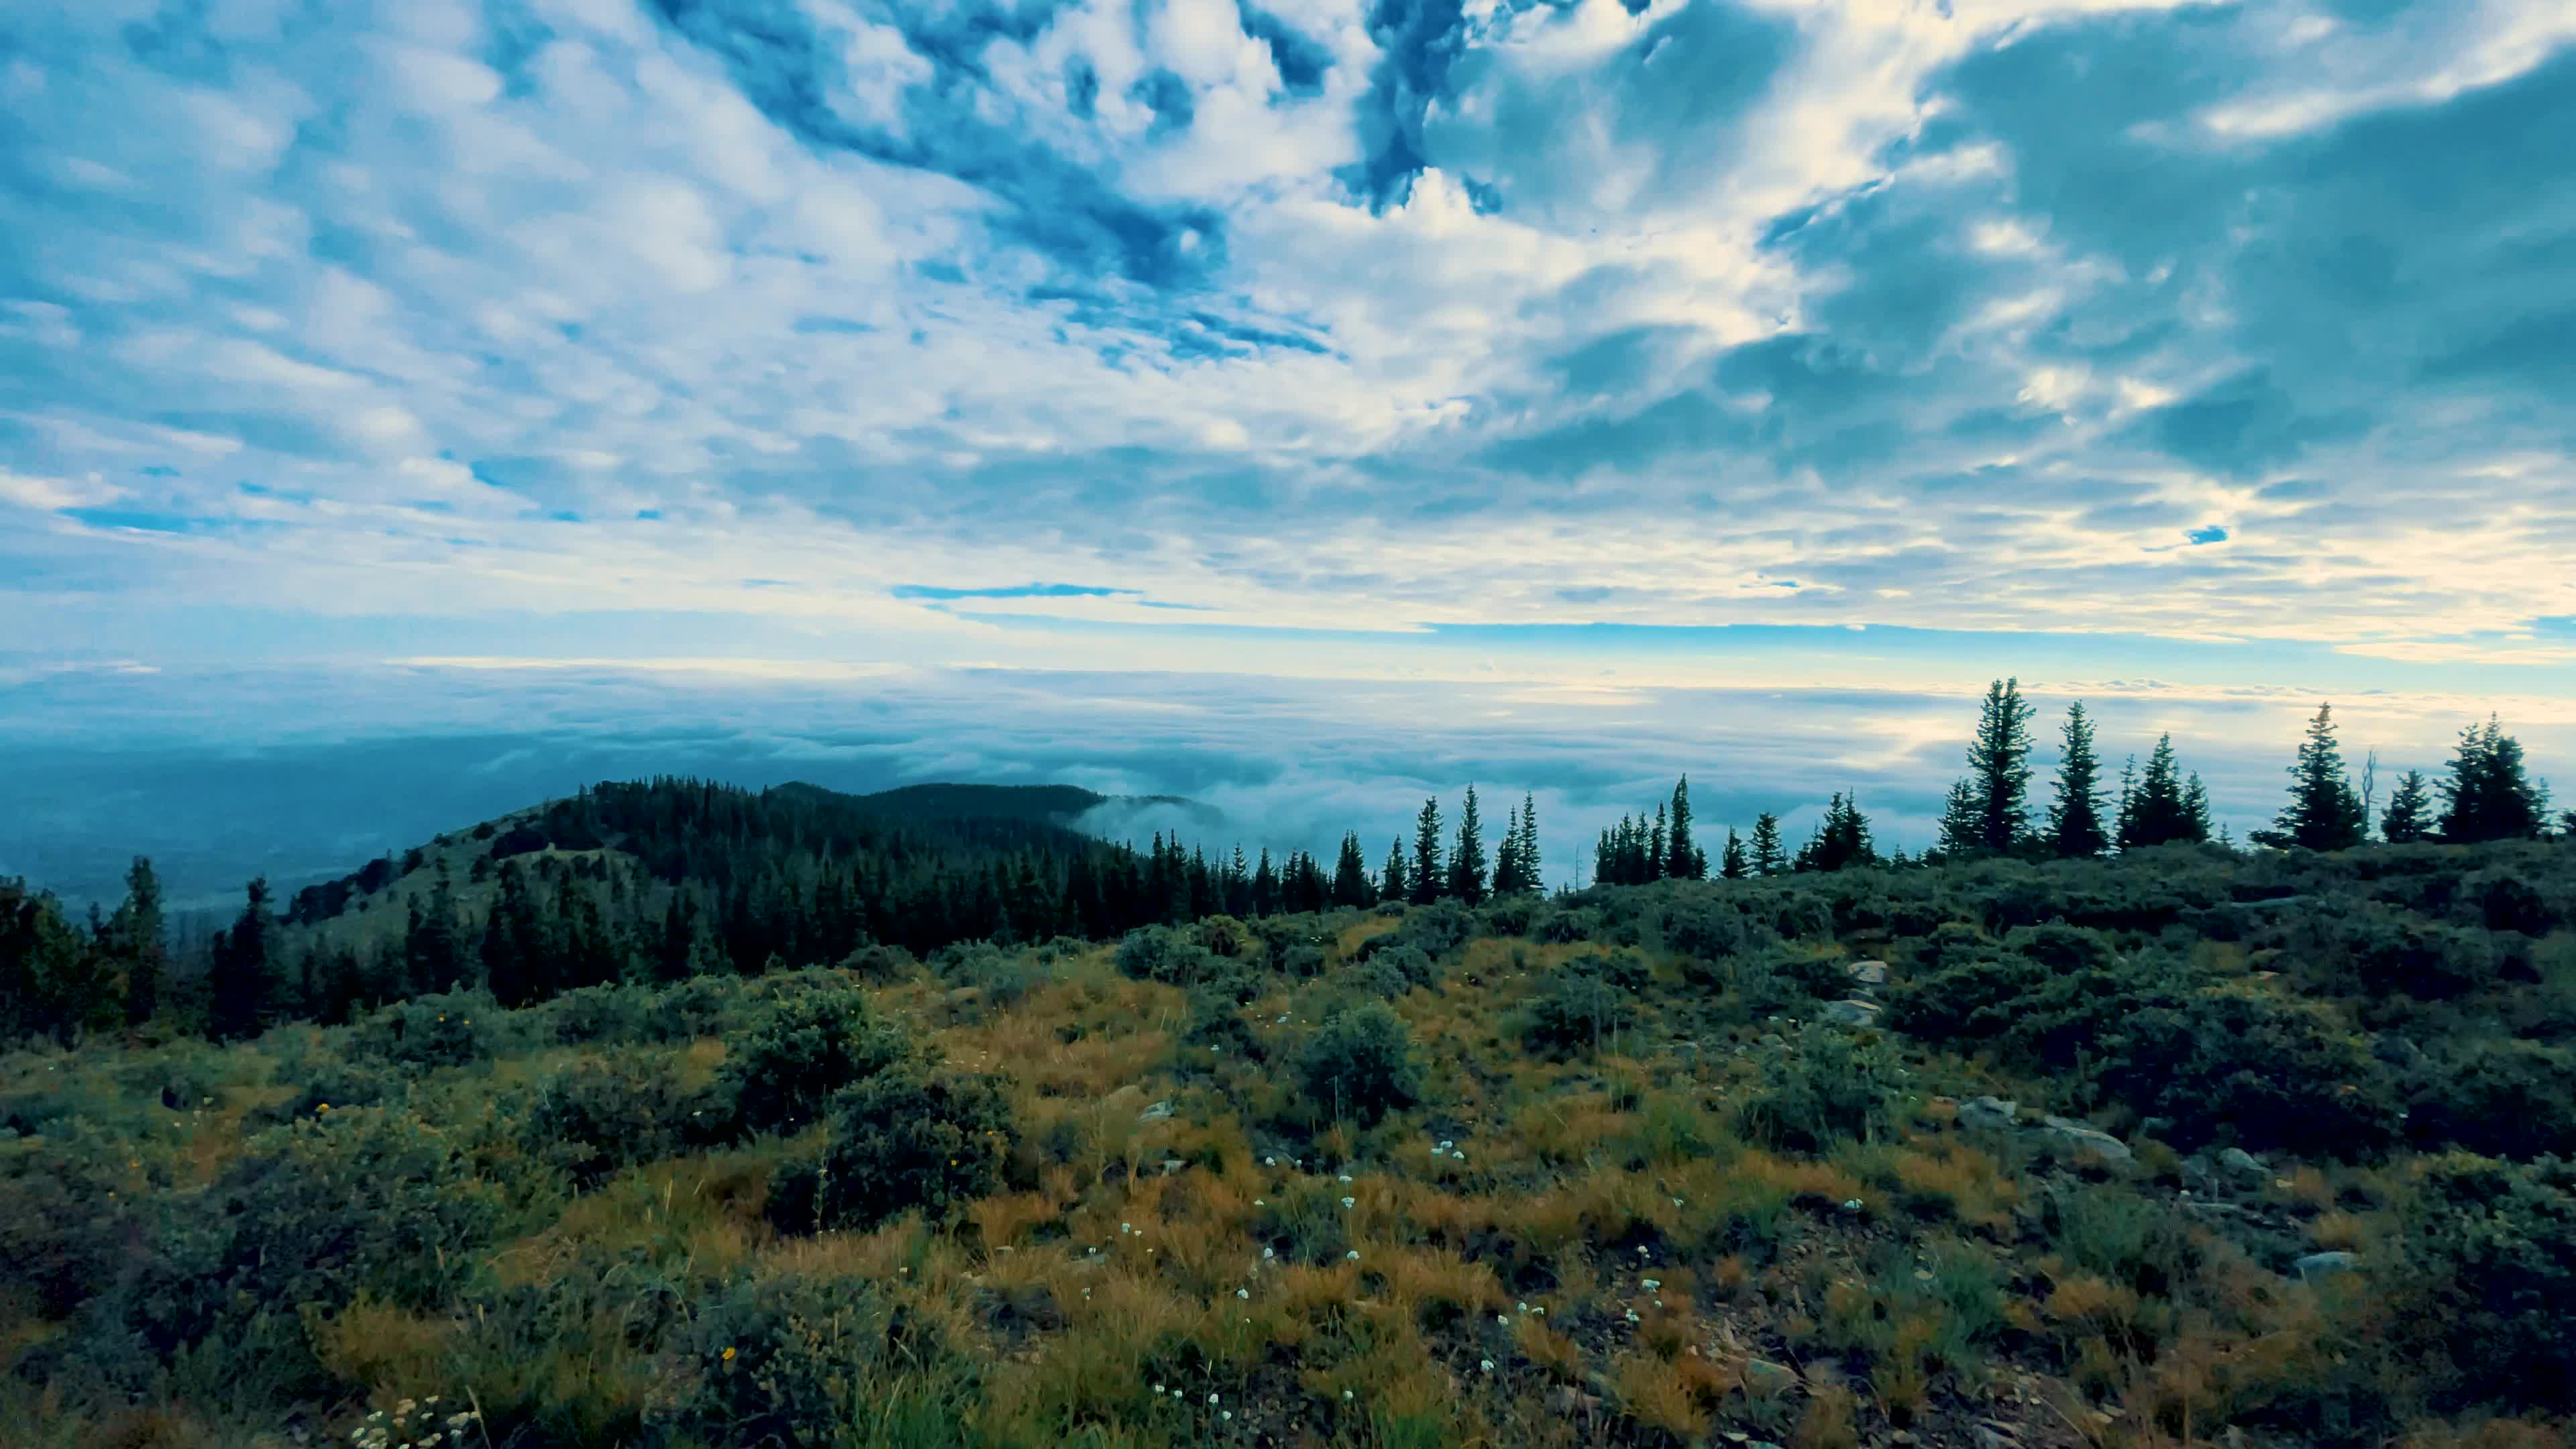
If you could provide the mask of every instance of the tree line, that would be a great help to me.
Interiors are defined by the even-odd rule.
[[[164,1019],[229,1039],[296,1017],[335,1023],[392,1000],[479,984],[512,1007],[588,986],[839,961],[878,947],[925,955],[959,942],[1114,938],[1142,926],[1453,900],[1469,905],[1543,890],[1537,807],[1528,793],[1489,851],[1479,795],[1471,785],[1451,826],[1436,795],[1424,799],[1410,844],[1399,837],[1373,872],[1358,834],[1345,832],[1332,865],[1305,851],[1216,857],[1158,833],[1143,851],[1038,819],[894,819],[852,798],[795,786],[756,792],[693,779],[600,784],[514,822],[379,861],[278,905],[265,878],[250,881],[241,914],[208,940],[174,951],[152,863],[136,857],[122,904],[80,922],[22,880],[0,880],[0,1041],[42,1035],[65,1041]],[[1881,853],[1855,794],[1839,791],[1794,853],[1784,846],[1779,815],[1762,812],[1747,839],[1730,827],[1713,863],[1696,836],[1686,775],[1655,808],[1600,832],[1590,883],[1614,885],[1935,864],[1988,857],[2083,858],[2177,843],[2232,843],[2213,830],[2205,787],[2178,764],[2169,734],[2107,789],[2084,704],[2067,708],[2051,799],[2033,804],[2033,707],[2012,678],[1991,683],[1931,850]],[[2328,705],[2319,708],[2290,767],[2290,799],[2254,846],[2339,851],[2377,837],[2389,843],[2474,843],[2547,834],[2548,791],[2495,718],[2466,729],[2439,779],[2410,768],[2375,812],[2375,757],[2354,786]],[[400,916],[381,928],[350,923],[380,910]],[[393,889],[426,869],[426,889]],[[470,856],[461,886],[450,861]],[[2576,835],[2576,810],[2556,825]]]

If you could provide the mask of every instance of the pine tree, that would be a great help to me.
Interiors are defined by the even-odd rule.
[[[1783,849],[1779,827],[1779,819],[1774,813],[1764,812],[1758,815],[1752,838],[1752,863],[1755,874],[1766,877],[1782,874],[1789,868],[1789,861]]]
[[[1411,899],[1402,840],[1399,838],[1391,843],[1390,850],[1381,872],[1378,890],[1379,900],[1400,902]]]
[[[1879,863],[1866,817],[1858,810],[1856,800],[1837,791],[1811,839],[1799,852],[1793,867],[1800,871],[1830,871]]]
[[[1994,681],[1981,707],[1981,718],[1969,749],[1970,785],[1980,812],[1979,848],[2001,854],[2014,850],[2028,832],[2027,786],[2032,773],[2028,762],[2033,748],[2028,726],[2036,708],[2020,696],[2016,678]]]
[[[1720,875],[1724,880],[1741,880],[1748,874],[1749,867],[1744,846],[1736,831],[1730,826],[1720,860]]]
[[[1971,780],[1962,779],[1954,782],[1947,795],[1939,827],[1939,848],[1945,856],[1955,859],[1974,855],[1983,848],[1984,811]]]
[[[1281,881],[1266,846],[1261,849],[1252,881],[1252,908],[1255,916],[1267,916],[1278,912],[1281,902]]]
[[[1371,889],[1359,839],[1354,831],[1343,836],[1332,883],[1332,903],[1337,906],[1366,908],[1374,903]]]
[[[2492,715],[2483,727],[2472,726],[2464,730],[2447,778],[2436,787],[2445,803],[2439,831],[2444,842],[2461,843],[2537,838],[2547,830],[2547,787],[2528,778],[2520,742],[2502,732],[2499,720]]]
[[[1538,828],[1533,793],[1525,792],[1520,821],[1520,842],[1522,855],[1520,873],[1527,889],[1537,891],[1544,889],[1543,864],[1538,841]]]
[[[168,954],[167,931],[161,886],[147,856],[133,856],[127,877],[128,891],[112,922],[115,953],[122,961],[126,976],[124,1009],[128,1023],[139,1025],[157,1014]]]
[[[1670,878],[1691,879],[1705,877],[1704,857],[1698,854],[1694,841],[1686,773],[1677,779],[1670,805],[1669,826],[1666,838],[1666,865],[1663,873]]]
[[[270,888],[264,876],[251,880],[246,889],[246,906],[231,928],[218,937],[208,970],[209,1032],[216,1040],[236,1040],[254,1036],[276,1020],[282,1006],[280,986],[285,964],[279,957],[277,921],[272,913]]]
[[[2213,821],[2207,794],[2199,775],[2194,771],[2188,778],[2183,794],[2183,813],[2188,840],[2197,843],[2211,840],[2213,832]]]
[[[1644,840],[1638,865],[1638,874],[1641,882],[1649,882],[1663,878],[1666,873],[1667,827],[1666,806],[1659,801],[1653,823]]]
[[[1471,906],[1480,904],[1486,898],[1489,868],[1482,832],[1478,798],[1474,787],[1471,783],[1467,789],[1448,872],[1448,893]]]
[[[2431,815],[2431,787],[2422,771],[2409,769],[2395,784],[2383,817],[2381,831],[2386,842],[2393,845],[2420,843],[2434,838],[2434,827]]]
[[[1496,851],[1492,892],[1498,898],[1520,893],[1526,886],[1520,875],[1520,853],[1519,824],[1516,814],[1507,814],[1506,832]]]
[[[2294,763],[2288,768],[2293,780],[2290,802],[2275,819],[2275,829],[2253,832],[2255,843],[2278,849],[2293,847],[2322,851],[2347,849],[2362,842],[2366,829],[2361,802],[2347,777],[2335,733],[2330,704],[2324,704],[2310,722]]]
[[[2139,849],[2175,842],[2204,842],[2211,837],[2205,796],[2197,803],[2190,797],[2198,779],[2189,789],[2179,771],[2169,734],[2160,737],[2144,771],[2132,784],[2124,771],[2123,804],[2118,829],[2118,845],[2122,850]]]
[[[444,856],[437,864],[429,904],[413,914],[407,941],[407,964],[414,989],[426,992],[449,991],[464,978],[467,963],[449,869]]]
[[[1419,814],[1410,876],[1411,888],[1410,899],[1413,904],[1428,904],[1439,898],[1445,883],[1442,853],[1442,832],[1437,796],[1427,798]]]
[[[2092,725],[2080,700],[2070,704],[2064,730],[2055,797],[2049,812],[2049,837],[2054,854],[2062,858],[2087,858],[2100,855],[2110,843],[2102,822],[2099,783],[2100,764],[2094,750]]]

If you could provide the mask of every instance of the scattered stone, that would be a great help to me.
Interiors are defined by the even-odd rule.
[[[1825,1003],[1821,1010],[1823,1019],[1843,1025],[1865,1027],[1874,1025],[1883,1008],[1877,1003],[1857,998]]]
[[[2306,1255],[2296,1260],[2294,1267],[2298,1276],[2304,1281],[2354,1270],[2358,1265],[2357,1255],[2347,1251],[2331,1251]]]
[[[1980,1128],[2003,1129],[2018,1125],[2018,1107],[2014,1101],[1985,1095],[1960,1104],[1957,1110],[1958,1121],[1964,1126]]]
[[[2096,1151],[2109,1160],[2124,1162],[2132,1160],[2133,1155],[2128,1147],[2115,1137],[2068,1118],[2052,1115],[2042,1116],[2040,1130],[2062,1139],[2070,1145]]]
[[[1783,1392],[1798,1381],[1795,1371],[1785,1366],[1758,1358],[1746,1360],[1743,1377],[1747,1391],[1765,1395]]]
[[[1155,1122],[1169,1119],[1173,1114],[1173,1107],[1167,1099],[1152,1104],[1140,1112],[1138,1120],[1142,1122]]]
[[[1551,1407],[1557,1412],[1586,1414],[1599,1410],[1602,1401],[1598,1396],[1585,1393],[1569,1385],[1564,1385],[1557,1388],[1551,1398]]]
[[[1890,977],[1887,962],[1872,959],[1849,963],[1846,968],[1848,976],[1855,982],[1870,986],[1884,986]]]

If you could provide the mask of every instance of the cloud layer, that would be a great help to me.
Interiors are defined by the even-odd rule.
[[[958,650],[961,614],[1399,630],[1435,623],[1854,623],[2311,639],[2361,648],[2491,650],[2576,607],[2563,561],[2576,543],[2576,189],[2553,139],[2576,131],[2576,19],[2512,0],[2221,6],[1986,0],[1827,3],[1100,0],[406,0],[400,4],[89,0],[0,19],[0,570],[38,645],[72,646],[101,599],[408,619],[495,610],[680,610]],[[2506,654],[2568,663],[2565,638]]]

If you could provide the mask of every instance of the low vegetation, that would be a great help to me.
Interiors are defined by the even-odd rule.
[[[215,1044],[148,1022],[0,1057],[0,1441],[15,1445],[1393,1445],[2534,1446],[2564,1442],[2576,1344],[2576,843],[2510,841],[2255,854],[2177,843],[2102,861],[1969,860],[1942,866],[1604,886],[1568,896],[1201,919],[1116,940],[843,952],[830,965],[581,986],[509,1009],[478,985]]]

